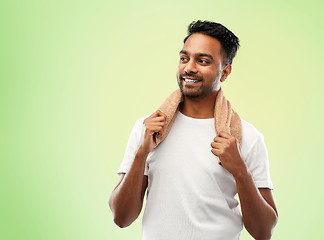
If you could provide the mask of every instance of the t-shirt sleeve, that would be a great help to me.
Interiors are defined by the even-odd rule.
[[[256,136],[255,136],[253,141],[248,152],[247,153],[246,158],[245,160],[250,171],[252,175],[253,179],[255,183],[258,188],[266,188],[273,189],[272,181],[271,180],[270,175],[268,155],[267,149],[264,140],[264,136],[259,132],[257,132]]]
[[[143,139],[145,131],[145,127],[143,124],[143,122],[145,118],[140,118],[142,119],[137,120],[131,132],[127,145],[123,159],[121,164],[117,172],[119,174],[123,173],[127,173],[131,167],[135,157],[135,155]],[[148,175],[148,167],[146,162],[144,173],[144,175]]]

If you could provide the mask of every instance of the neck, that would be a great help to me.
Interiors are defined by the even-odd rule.
[[[219,91],[216,92],[208,95],[201,98],[192,98],[184,97],[184,100],[182,105],[180,108],[180,112],[189,117],[193,118],[202,119],[213,118],[214,116],[214,110],[216,98],[217,94]]]

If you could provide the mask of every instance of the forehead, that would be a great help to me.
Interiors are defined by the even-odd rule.
[[[215,38],[212,37],[201,33],[193,33],[187,40],[184,44],[182,50],[188,52],[188,54],[192,54],[193,55],[196,53],[204,53],[212,55],[215,59],[220,56],[221,49],[221,45],[220,41]]]

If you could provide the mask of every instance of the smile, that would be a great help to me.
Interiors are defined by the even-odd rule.
[[[199,82],[202,80],[197,79],[193,79],[185,78],[186,77],[183,78],[185,82]]]

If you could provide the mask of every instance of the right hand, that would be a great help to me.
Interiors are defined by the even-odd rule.
[[[144,124],[146,128],[144,138],[144,140],[141,146],[142,150],[146,153],[150,153],[153,149],[156,138],[157,138],[161,137],[161,133],[165,124],[166,119],[166,115],[160,111],[158,110],[144,120],[143,124]]]

